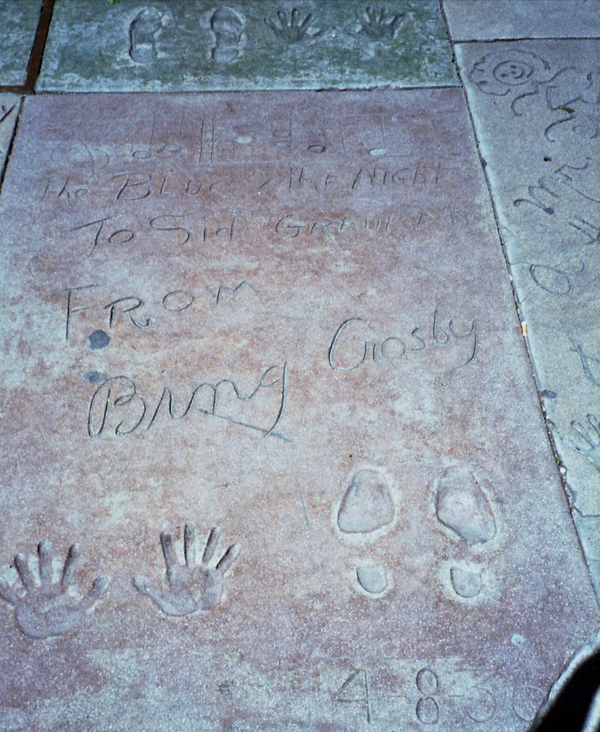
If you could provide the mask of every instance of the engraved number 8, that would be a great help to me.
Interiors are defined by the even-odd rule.
[[[428,668],[423,668],[418,673],[416,677],[416,684],[418,689],[423,695],[418,701],[416,707],[416,714],[418,719],[424,724],[436,724],[439,720],[439,707],[434,695],[439,691],[439,680],[435,672]]]

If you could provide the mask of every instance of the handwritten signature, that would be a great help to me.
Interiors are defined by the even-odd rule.
[[[261,433],[263,437],[273,436],[288,443],[292,441],[276,430],[285,413],[288,389],[288,372],[287,361],[280,365],[273,365],[264,370],[255,388],[247,394],[243,393],[234,380],[228,378],[215,382],[202,382],[192,390],[190,397],[179,406],[171,388],[165,385],[155,407],[151,407],[150,400],[141,394],[135,381],[128,376],[120,375],[107,379],[95,391],[89,404],[87,429],[90,437],[97,437],[112,430],[117,437],[130,435],[141,429],[150,430],[157,422],[164,411],[173,422],[188,418],[193,414],[222,419],[238,426]],[[255,423],[242,416],[236,406],[249,405],[251,415],[258,417],[257,422],[265,420],[266,425]],[[266,397],[259,406],[259,396],[266,393]]]

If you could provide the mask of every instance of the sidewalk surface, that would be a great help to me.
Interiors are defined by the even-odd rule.
[[[599,627],[600,569],[600,156],[600,0],[397,0],[384,7],[360,1],[12,0],[0,4],[0,90],[0,294],[2,302],[0,597],[0,732],[357,731],[526,732],[572,654]]]

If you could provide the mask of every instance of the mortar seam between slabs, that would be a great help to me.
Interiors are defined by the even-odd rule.
[[[67,89],[55,88],[34,90],[36,96],[46,95],[85,94],[125,94],[142,95],[161,94],[167,96],[182,95],[227,94],[302,93],[334,93],[405,91],[423,91],[441,89],[460,89],[462,85],[458,82],[453,84],[444,83],[429,85],[395,86],[390,84],[352,87],[341,87],[329,86],[308,88],[286,87],[276,88],[222,89],[198,89],[194,90],[186,89],[155,89],[151,90],[129,89]],[[16,87],[23,93],[25,91],[20,87]],[[5,89],[1,86],[0,93]],[[11,90],[7,86],[6,91]]]
[[[47,38],[52,18],[54,8],[55,0],[43,0],[40,10],[38,22],[26,68],[25,79],[24,84],[8,85],[0,84],[0,93],[12,93],[32,95],[36,93],[35,87],[41,70],[44,55],[46,48]]]
[[[518,37],[512,37],[496,39],[455,39],[450,36],[452,43],[468,44],[485,43],[495,44],[511,42],[534,41],[575,41],[596,40],[600,40],[600,35],[593,35],[591,36],[548,36],[532,37],[528,36]]]
[[[459,88],[463,88],[463,96],[464,94],[464,86],[456,58],[454,46],[450,30],[450,26],[444,6],[443,0],[438,0],[441,17],[446,29],[446,36],[451,52],[451,62],[454,68]]]
[[[35,88],[42,66],[49,30],[52,20],[55,0],[43,0],[35,35],[27,67],[25,85],[24,91],[35,93]]]
[[[536,365],[531,352],[527,337],[522,337],[523,344],[538,402],[545,430],[554,459],[556,468],[575,530],[577,542],[589,573],[589,578],[597,606],[600,607],[600,597],[596,591],[595,583],[592,578],[591,569],[573,514],[574,509],[581,513],[576,506],[572,505],[567,487],[567,477],[560,472],[559,465],[562,461],[549,426],[541,396],[540,380]],[[521,311],[514,281],[512,275],[512,270],[501,231],[497,210],[487,169],[488,164],[483,156],[474,120],[474,114],[471,108],[460,68],[457,62],[457,71],[470,120],[474,138],[492,209],[495,224],[502,252],[509,277],[515,311],[520,323],[523,323]]]

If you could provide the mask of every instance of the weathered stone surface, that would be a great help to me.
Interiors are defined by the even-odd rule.
[[[0,86],[20,86],[25,84],[27,68],[37,29],[40,12],[42,5],[42,0],[8,0],[0,4],[0,26],[2,30],[2,41],[0,45]]]
[[[540,41],[521,43],[458,45],[457,52],[491,185],[522,316],[527,325],[527,340],[535,367],[541,399],[557,445],[577,523],[587,525],[581,537],[600,592],[600,564],[598,560],[600,537],[600,362],[598,331],[600,311],[600,208],[600,172],[597,140],[600,129],[600,41]],[[596,528],[596,538],[589,529],[592,522]]]
[[[384,92],[176,95],[40,95],[26,99],[0,202],[4,353],[1,565],[0,730],[165,730],[417,730],[429,722],[441,731],[523,732],[566,659],[598,622],[597,605],[547,439],[462,93],[459,89]],[[354,483],[366,508],[378,504],[374,531],[344,532],[338,523],[341,503]],[[438,491],[451,492],[457,475],[464,478],[453,491],[480,506],[475,530],[453,503],[457,532],[439,519]]]
[[[156,0],[149,4],[134,0],[124,0],[112,5],[94,0],[57,0],[38,86],[42,90],[95,91],[165,91],[345,88],[380,86],[421,86],[458,84],[447,35],[438,0],[399,0],[390,11],[367,11],[367,3],[357,0],[340,3],[324,3],[313,0],[299,3],[292,0],[245,0],[218,6],[206,0]]]
[[[11,144],[17,119],[19,114],[21,103],[21,97],[17,95],[5,93],[7,94],[0,94],[0,180],[5,166],[7,154]]]
[[[458,41],[539,38],[600,38],[600,0],[442,0],[452,39]]]

